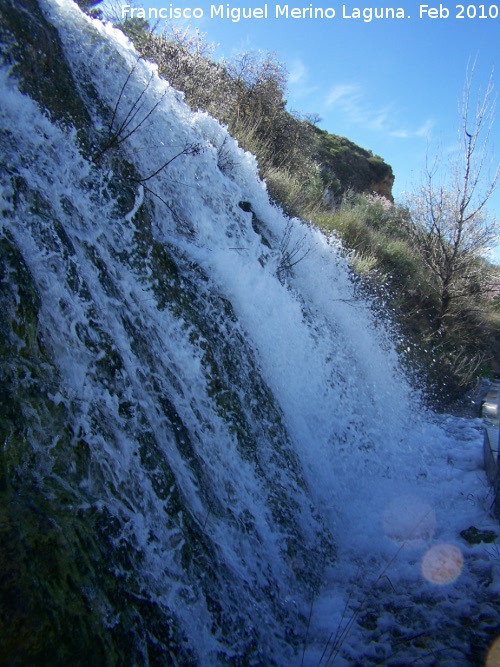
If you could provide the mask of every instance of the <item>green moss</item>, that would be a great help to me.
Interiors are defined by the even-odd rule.
[[[14,243],[6,235],[0,242],[1,273],[7,287],[2,293],[0,303],[2,335],[2,403],[0,435],[3,444],[0,454],[0,571],[2,575],[0,586],[0,633],[3,638],[0,656],[2,664],[62,665],[72,661],[74,655],[81,655],[81,664],[114,664],[105,660],[109,645],[102,627],[102,619],[91,611],[91,601],[83,589],[87,586],[75,558],[79,546],[74,543],[74,519],[68,507],[76,500],[72,492],[53,485],[47,453],[54,444],[52,434],[58,433],[56,449],[70,446],[73,436],[64,406],[53,403],[50,397],[58,383],[54,366],[38,335],[38,318],[40,299],[29,271]],[[85,554],[85,573],[92,569],[93,551]],[[44,469],[48,479],[41,480],[40,471]],[[87,456],[84,452],[80,466],[84,467]]]
[[[101,494],[111,493],[121,502],[126,499],[119,487],[111,487],[96,465],[89,442],[73,426],[75,419],[68,400],[55,403],[51,397],[58,392],[64,395],[55,366],[40,337],[39,315],[41,300],[32,277],[16,245],[7,235],[0,240],[0,276],[6,287],[0,295],[2,409],[0,423],[0,600],[1,665],[100,665],[144,664],[148,655],[191,663],[193,659],[172,612],[141,592],[139,577],[142,555],[136,544],[124,536],[122,521],[105,509],[95,509],[92,496],[87,496],[79,484],[93,480],[89,488]],[[175,522],[183,506],[175,481],[155,438],[149,435],[142,440],[140,455],[158,497],[167,499],[166,518]],[[100,377],[116,384],[116,374],[121,368],[120,357],[106,354],[99,368]],[[94,431],[102,433],[109,444],[115,437],[99,415],[95,416]],[[142,416],[144,435],[152,429]],[[204,542],[192,526],[193,541]],[[131,406],[123,402],[123,410],[130,410]]]

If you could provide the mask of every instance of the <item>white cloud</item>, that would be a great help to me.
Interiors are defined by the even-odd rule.
[[[435,124],[432,119],[427,119],[421,126],[414,130],[402,129],[397,129],[390,131],[390,135],[397,138],[422,138],[429,139],[432,133],[433,128]]]
[[[299,99],[306,99],[309,105],[311,100],[318,93],[319,87],[317,84],[312,85],[309,80],[309,70],[302,60],[296,56],[288,66],[288,82],[290,95],[296,105]]]
[[[357,84],[337,84],[330,89],[325,98],[324,105],[329,111],[333,106],[348,119],[351,123],[363,126],[374,131],[383,133],[396,138],[429,138],[434,124],[432,120],[428,119],[415,129],[410,129],[406,127],[400,127],[398,121],[398,114],[393,104],[378,108],[370,104],[362,88]]]
[[[327,108],[329,108],[334,105],[340,103],[342,107],[347,108],[357,105],[361,98],[361,91],[358,85],[354,84],[338,84],[331,89],[326,97],[325,104]]]
[[[291,66],[289,69],[289,73],[288,80],[291,85],[295,85],[304,82],[307,78],[308,71],[302,60],[297,58],[292,61]]]

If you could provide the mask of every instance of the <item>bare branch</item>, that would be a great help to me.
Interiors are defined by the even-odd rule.
[[[201,145],[198,143],[189,143],[178,153],[168,160],[152,173],[146,177],[135,179],[137,183],[141,183],[143,184],[157,175],[168,166],[176,159],[183,155],[197,155],[203,150]]]
[[[166,94],[166,90],[146,113],[135,123],[135,120],[143,109],[145,104],[145,96],[155,75],[151,74],[150,79],[130,106],[122,122],[116,126],[116,122],[125,91],[136,69],[141,57],[140,55],[136,62],[128,74],[120,90],[120,93],[114,106],[108,129],[108,137],[106,142],[102,148],[97,152],[96,157],[102,156],[106,151],[119,145],[125,141],[142,127],[160,105]]]
[[[491,171],[492,156],[489,144],[489,138],[494,120],[495,100],[493,80],[490,76],[485,92],[477,96],[477,104],[473,104],[473,83],[475,68],[475,61],[467,70],[461,107],[460,140],[460,151],[451,174],[438,174],[437,158],[430,164],[426,161],[424,181],[419,191],[409,198],[408,203],[411,216],[407,225],[416,249],[434,277],[433,289],[441,305],[436,328],[442,328],[450,319],[452,306],[460,309],[460,303],[476,284],[481,284],[478,278],[484,263],[484,255],[498,232],[498,222],[486,213],[487,205],[498,184],[500,173],[500,165]]]

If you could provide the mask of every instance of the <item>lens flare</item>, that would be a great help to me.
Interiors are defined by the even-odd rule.
[[[431,547],[425,554],[422,560],[421,568],[423,576],[430,582],[439,585],[446,585],[454,582],[459,576],[462,570],[463,564],[463,558],[460,549],[454,545],[443,543]]]
[[[384,531],[387,536],[399,546],[406,548],[418,548],[424,546],[433,536],[436,525],[435,513],[429,503],[415,495],[408,494],[397,497],[388,505],[383,514],[382,521]]]
[[[488,653],[486,660],[486,667],[500,667],[500,637],[495,640],[495,641],[492,645]]]

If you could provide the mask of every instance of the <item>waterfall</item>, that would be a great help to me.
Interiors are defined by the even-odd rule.
[[[140,59],[121,32],[85,16],[68,0],[40,0],[35,19],[57,33],[62,55],[51,52],[63,72],[46,107],[24,82],[29,76],[4,56],[0,72],[1,236],[2,441],[0,487],[4,500],[3,533],[10,557],[5,563],[12,599],[7,607],[16,627],[26,628],[22,651],[12,639],[9,655],[38,656],[41,664],[260,665],[317,665],[332,630],[342,622],[344,606],[357,578],[398,587],[398,576],[421,590],[420,574],[410,574],[412,560],[383,523],[389,506],[391,527],[397,526],[398,497],[420,539],[452,539],[459,528],[484,517],[487,492],[480,477],[478,422],[427,414],[400,367],[386,322],[377,321],[368,302],[358,297],[346,263],[335,242],[301,220],[287,218],[269,200],[252,155],[244,152],[213,117],[188,109],[179,93],[158,77],[155,66]],[[336,664],[351,664],[355,651],[348,638]],[[78,100],[73,111],[57,112],[55,98]],[[384,569],[397,554],[399,576]],[[293,249],[299,261],[292,267],[288,257]]]

